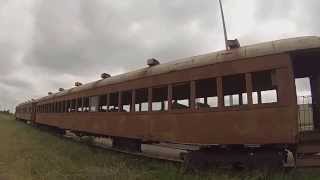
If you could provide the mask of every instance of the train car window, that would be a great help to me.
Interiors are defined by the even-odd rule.
[[[71,112],[71,102],[72,101],[68,100],[66,102],[66,110],[68,113]]]
[[[60,113],[60,102],[56,102],[56,113]]]
[[[224,106],[228,107],[233,106],[235,106],[244,105],[248,103],[246,85],[245,74],[237,74],[239,75],[234,75],[223,77],[223,90],[224,102]]]
[[[135,90],[135,96],[136,94],[135,103],[135,111],[138,112],[147,112],[149,110],[148,107],[149,103],[148,105],[148,89],[146,88],[141,89]]]
[[[196,81],[196,108],[198,109],[205,108],[209,108],[218,107],[218,103],[217,86],[217,80],[214,78],[210,78],[212,79],[208,79],[200,80]]]
[[[60,101],[60,113],[63,113],[64,111],[64,105],[63,101]]]
[[[53,108],[53,113],[57,113],[57,103],[55,101],[53,104],[54,110]]]
[[[53,104],[53,113],[57,113],[57,103],[55,101]]]
[[[166,86],[162,87],[160,87],[154,88],[152,90],[152,111],[167,111],[168,109],[168,87]]]
[[[173,94],[172,101],[172,109],[186,109],[190,108],[190,101],[191,93],[190,82],[186,83],[185,83],[174,85],[172,89]]]
[[[56,106],[55,113],[59,113],[59,102],[56,102],[55,105]]]
[[[101,112],[107,112],[107,100],[108,96],[106,95],[102,95],[100,96],[99,97],[99,106],[98,111]]]
[[[57,102],[54,103],[55,107],[55,113],[58,113],[59,111],[59,103]]]
[[[65,111],[66,109],[66,105],[65,101],[61,101],[61,113],[67,112]]]
[[[55,113],[55,103],[52,103],[52,113]]]
[[[90,105],[90,112],[98,112],[99,102],[99,96],[94,96],[90,97],[89,101]]]
[[[131,112],[132,98],[132,91],[126,91],[122,93],[121,101],[123,102],[121,102],[122,108],[122,112]]]
[[[61,111],[61,103],[60,102],[61,101],[57,102],[57,113],[60,113]]]
[[[55,113],[55,103],[52,103],[52,113]]]
[[[90,103],[89,97],[84,97],[83,100],[83,112],[89,112],[90,110],[90,105],[89,101]]]
[[[55,113],[55,103],[52,103],[52,113]]]
[[[76,108],[76,112],[82,112],[82,103],[83,99],[81,98],[77,98],[76,104],[77,102]]]
[[[56,108],[55,113],[59,113],[60,111],[59,102],[56,102],[55,104]]]
[[[76,99],[72,99],[74,100],[71,100],[71,112],[76,112]]]
[[[71,106],[71,100],[68,100],[67,103],[67,112],[70,113],[72,109]]]
[[[52,105],[51,113],[55,113],[55,103],[50,104]]]
[[[118,105],[119,107],[119,93],[117,92],[115,93],[111,93],[110,96],[110,100],[109,104],[110,103],[108,108],[109,110],[107,111],[112,112],[118,112],[119,110]]]
[[[270,70],[268,71],[264,71],[256,72],[252,73],[252,79],[253,95],[252,93],[253,99],[253,104],[260,104],[277,103],[278,101],[278,89],[276,81],[276,71],[274,70]]]

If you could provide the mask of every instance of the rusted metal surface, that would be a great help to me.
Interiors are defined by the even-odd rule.
[[[299,77],[311,66],[307,66],[300,71],[295,58],[300,61],[304,60],[303,56],[296,56],[297,52],[291,53],[292,51],[316,49],[315,54],[320,54],[320,37],[303,37],[269,42],[227,51],[222,51],[188,58],[169,63],[163,64],[100,80],[62,91],[40,99],[20,104],[17,108],[16,117],[20,119],[29,120],[39,124],[102,136],[117,138],[125,138],[148,142],[165,142],[181,144],[196,145],[203,147],[210,145],[244,145],[248,144],[263,145],[294,145],[298,153],[312,153],[319,150],[320,134],[316,129],[320,121],[314,118],[315,113],[304,111],[306,107],[314,110],[319,106],[313,102],[320,100],[320,77],[318,72],[314,73],[312,77],[318,76],[317,81],[312,81],[312,108],[309,103],[298,106],[297,94],[295,84],[295,78]],[[93,96],[104,96],[108,99],[103,98],[109,106],[111,93],[118,93],[118,104],[112,104],[121,112],[67,112],[44,113],[36,112],[36,107],[50,103],[55,103],[53,108],[57,108],[56,102],[73,100],[67,104],[76,104],[73,111],[78,111],[78,100],[82,111],[84,110],[84,99]],[[257,87],[253,85],[254,72],[269,71],[275,72],[271,78],[271,84],[276,83],[277,103],[261,104],[261,98],[258,94],[258,104],[253,104],[253,94]],[[247,104],[229,107],[225,105],[225,90],[229,88],[224,86],[224,78],[228,76],[242,74],[245,80],[242,84],[247,94]],[[197,81],[205,79],[215,79],[216,84],[215,91],[218,100],[216,108],[196,109],[197,87]],[[174,109],[173,101],[177,93],[174,89],[179,83],[185,85],[190,86],[189,109]],[[152,111],[153,91],[155,87],[164,87],[167,92],[168,110],[161,112]],[[147,112],[135,112],[136,90],[145,88],[147,94],[145,98],[148,105]],[[319,156],[314,156],[314,158],[301,156],[296,162],[302,166],[311,166],[319,164]],[[131,93],[131,112],[123,112],[121,101],[129,100],[123,95],[127,92]]]
[[[295,143],[295,136],[293,136],[292,131],[295,127],[295,123],[292,121],[294,112],[289,108],[281,107],[267,108],[258,108],[218,112],[204,112],[192,113],[194,112],[182,113],[137,113],[133,114],[123,113],[114,113],[107,115],[104,113],[79,113],[49,114],[51,115],[41,114],[37,115],[37,123],[46,124],[58,127],[104,135],[108,135],[149,140],[188,144],[201,144],[205,145],[212,144],[256,144]],[[287,125],[285,126],[279,126],[279,122]]]
[[[168,85],[180,82],[188,82],[199,79],[204,79],[212,77],[220,77],[233,74],[254,72],[263,70],[274,69],[277,71],[278,92],[280,101],[276,104],[245,105],[237,107],[224,107],[219,100],[220,105],[217,109],[197,110],[193,109],[179,110],[171,110],[168,112],[158,112],[124,113],[118,112],[114,113],[98,112],[45,113],[37,113],[35,121],[41,124],[46,124],[66,129],[82,131],[109,136],[115,136],[187,144],[200,144],[204,145],[213,144],[291,144],[296,143],[298,132],[296,104],[294,80],[292,72],[290,59],[287,54],[281,54],[279,55],[267,56],[239,61],[228,62],[194,68],[148,77],[127,82],[93,89],[79,93],[66,96],[60,96],[54,95],[54,99],[41,100],[37,101],[39,105],[60,100],[65,100],[96,95],[100,95],[118,91],[121,92],[132,89],[146,88],[163,85]],[[223,98],[221,93],[223,86],[221,83],[218,87],[220,99]],[[94,86],[94,83],[85,86]]]
[[[105,94],[110,92],[123,91],[128,91],[126,90],[145,88],[157,86],[172,84],[206,78],[211,77],[218,77],[242,73],[260,71],[272,69],[287,68],[291,66],[289,56],[285,54],[269,56],[239,61],[229,62],[213,65],[204,66],[197,68],[193,68],[182,71],[176,71],[164,74],[137,79],[121,83],[113,84],[106,86],[100,86],[95,88],[94,84],[102,82],[101,80],[93,83],[90,83],[76,88],[80,88],[77,93],[73,92],[71,94],[72,89],[65,92],[61,92],[49,98],[47,97],[39,100],[39,104],[43,104],[60,100],[69,100],[83,96],[93,96],[99,94]],[[61,93],[66,93],[63,95],[57,95]],[[288,78],[283,80],[284,81],[290,78],[289,76]],[[289,68],[288,71],[292,70]],[[290,73],[288,72],[283,72],[286,73]],[[288,76],[288,74],[284,75]]]
[[[67,95],[74,94],[93,89],[112,85],[149,77],[188,69],[193,68],[197,68],[225,62],[234,61],[245,60],[249,58],[252,59],[263,56],[279,54],[300,50],[318,48],[320,48],[320,38],[311,36],[309,37],[304,37],[287,39],[275,41],[268,42],[259,44],[247,46],[227,51],[221,51],[193,57],[182,59],[175,61],[151,67],[146,68],[112,77],[106,79],[93,82],[77,87],[72,88],[63,92],[56,93],[56,94],[39,99],[39,101],[50,99]]]

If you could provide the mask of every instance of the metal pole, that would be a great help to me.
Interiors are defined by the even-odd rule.
[[[223,8],[221,0],[219,0],[220,7],[222,19],[224,32],[225,42],[226,50],[230,49],[228,47],[228,39],[226,27],[225,22],[225,20]]]

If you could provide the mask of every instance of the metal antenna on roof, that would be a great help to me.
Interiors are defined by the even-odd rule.
[[[222,20],[223,24],[224,33],[225,41],[226,50],[237,49],[235,48],[240,48],[240,43],[238,39],[230,40],[229,41],[228,36],[226,26],[224,14],[222,3],[222,0],[219,0],[220,7]]]
[[[229,48],[228,43],[228,37],[226,27],[224,13],[223,9],[222,2],[223,1],[219,0],[220,7],[222,20],[224,32],[225,42],[226,50],[230,49]]]

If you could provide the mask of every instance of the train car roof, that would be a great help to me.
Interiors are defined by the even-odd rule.
[[[92,82],[76,87],[59,92],[52,95],[41,98],[35,101],[41,101],[63,96],[76,93],[81,92],[95,88],[128,81],[141,78],[177,71],[191,68],[198,67],[220,63],[230,61],[238,60],[263,56],[297,51],[302,50],[320,48],[320,37],[314,36],[307,36],[305,37],[301,37],[285,39],[261,43],[252,45],[244,46],[239,48],[226,51],[226,50],[214,52],[202,55],[185,58],[170,62],[150,67],[148,67],[122,74],[105,79],[100,80]]]
[[[29,101],[28,101],[18,104],[17,107],[21,107],[33,105],[31,104],[38,101],[35,100],[31,100]]]

